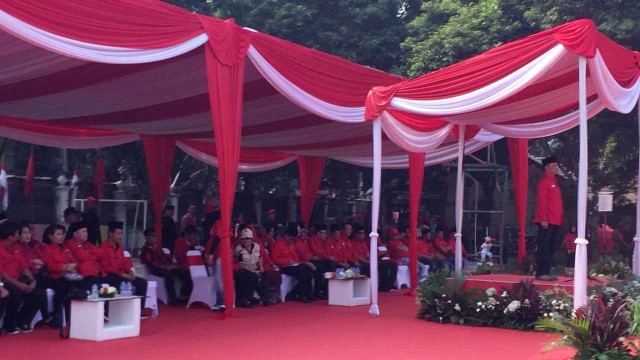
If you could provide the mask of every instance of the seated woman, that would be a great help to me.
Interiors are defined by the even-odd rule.
[[[63,245],[65,228],[62,225],[54,224],[47,227],[44,232],[43,239],[48,239],[49,245],[44,246],[43,251],[43,258],[48,275],[46,282],[48,287],[54,290],[54,310],[52,315],[53,319],[53,326],[59,327],[61,324],[62,307],[64,299],[72,287],[81,287],[77,284],[82,277],[77,273],[77,261],[69,249]]]

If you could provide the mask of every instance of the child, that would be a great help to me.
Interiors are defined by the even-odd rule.
[[[480,254],[481,256],[481,260],[483,263],[488,256],[489,260],[493,259],[492,258],[492,254],[490,250],[492,245],[492,239],[490,236],[486,236],[488,237],[485,237],[485,241],[481,246],[481,250]]]

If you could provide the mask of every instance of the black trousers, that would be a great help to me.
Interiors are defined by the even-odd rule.
[[[6,308],[6,313],[4,321],[4,327],[7,331],[11,331],[15,330],[16,326],[24,324],[29,325],[37,312],[43,305],[46,306],[46,289],[44,292],[38,285],[34,290],[29,293],[25,293],[17,287],[11,284],[5,283],[4,287],[9,293]],[[19,307],[22,303],[22,308]]]
[[[555,225],[549,224],[547,229],[545,229],[540,225],[538,225],[538,230],[536,242],[536,275],[537,277],[550,274],[551,266],[556,248],[556,244],[559,233],[559,226]]]
[[[147,280],[137,277],[132,281],[129,280],[116,274],[110,273],[104,278],[106,282],[120,290],[120,285],[124,282],[130,282],[133,286],[135,288],[134,295],[142,296],[141,303],[142,310],[143,308],[144,310],[148,283],[147,285]]]
[[[234,276],[237,301],[244,300],[249,300],[253,298],[254,292],[258,292],[261,299],[266,300],[270,295],[270,288],[268,279],[266,275],[259,276],[255,273],[246,269],[242,269],[238,270],[234,270]]]
[[[0,300],[0,319],[5,313],[5,311],[7,307],[7,305],[9,301],[9,296],[5,296],[7,297],[1,297]]]
[[[418,261],[426,265],[429,265],[429,269],[432,273],[433,272],[439,271],[443,269],[447,266],[443,260],[435,258],[420,257]]]
[[[307,297],[311,293],[312,287],[312,283],[313,273],[307,265],[303,264],[300,264],[296,266],[286,266],[281,268],[281,272],[286,275],[291,276],[296,278],[298,282],[292,291],[293,295],[299,297]]]
[[[567,252],[566,259],[566,265],[564,265],[568,268],[574,268],[575,264],[575,253],[571,253]]]
[[[151,267],[151,273],[156,276],[162,277],[164,280],[167,293],[169,299],[168,300],[172,302],[176,300],[175,283],[176,278],[181,280],[181,294],[185,295],[190,293],[190,289],[189,284],[191,281],[190,276],[186,276],[188,280],[185,280],[184,271],[181,269],[176,269],[168,270],[155,267]]]
[[[193,282],[189,270],[179,268],[172,270],[172,273],[180,280],[182,285],[181,288],[181,296],[184,296],[188,297],[191,293],[193,288]]]
[[[378,276],[379,282],[378,287],[379,291],[387,292],[391,290],[394,286],[397,274],[397,265],[393,262],[389,260],[379,260],[378,265]],[[368,263],[361,262],[360,269],[362,275],[370,276],[370,264]]]
[[[314,294],[327,294],[328,288],[328,284],[327,279],[324,278],[324,272],[330,272],[335,271],[337,266],[333,261],[326,259],[311,259],[311,262],[316,266],[316,270],[313,271],[314,287]]]
[[[44,302],[43,306],[39,309],[44,319],[46,319],[52,315],[52,314],[59,315],[63,304],[63,302],[68,293],[71,286],[67,280],[63,278],[54,279],[47,277],[42,276],[38,276],[37,279],[38,283],[38,287],[41,287],[45,289],[45,300],[46,298],[46,289],[52,289],[54,292],[54,309],[51,315],[48,310],[47,301]]]

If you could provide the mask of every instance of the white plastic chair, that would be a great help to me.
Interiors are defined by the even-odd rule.
[[[402,285],[406,285],[408,288],[410,285],[410,279],[408,265],[398,265],[398,269],[396,279],[394,284],[396,288],[400,289]]]
[[[142,267],[145,273],[145,277],[149,282],[154,281],[157,283],[156,291],[157,297],[165,306],[168,302],[168,294],[167,292],[164,278],[159,276],[153,275],[150,268],[147,264],[142,264]],[[175,277],[174,282],[176,294],[179,293],[179,289],[181,289],[181,283],[179,279]],[[171,251],[167,248],[163,248],[164,255],[169,255]]]
[[[298,282],[298,280],[294,277],[283,274],[281,274],[281,281],[282,279],[280,290],[281,301],[284,303],[287,295],[289,293],[294,289]]]
[[[186,308],[189,308],[192,303],[201,302],[206,304],[212,309],[216,302],[216,297],[214,285],[214,277],[209,275],[203,261],[201,252],[197,250],[192,250],[187,253],[187,258],[193,258],[188,262],[191,264],[193,259],[197,265],[192,265],[188,266],[193,284],[193,289]]]

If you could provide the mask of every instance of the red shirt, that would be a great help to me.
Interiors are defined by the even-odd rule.
[[[341,257],[340,249],[338,245],[338,242],[332,237],[327,237],[324,242],[323,245],[324,250],[326,258],[333,257],[336,261],[340,262],[344,262],[344,261]]]
[[[561,191],[557,183],[557,178],[553,175],[549,174],[545,172],[538,182],[536,188],[538,205],[534,217],[534,222],[538,223],[545,221],[553,225],[561,225],[563,218],[563,206],[561,194]]]
[[[448,246],[455,252],[456,246],[455,247],[456,243],[455,236],[453,236],[449,238],[448,242]],[[463,245],[462,247],[462,254],[465,258],[467,255],[466,249]]]
[[[171,265],[172,262],[169,255],[165,254],[161,246],[155,245],[153,246],[146,244],[142,247],[140,256],[142,263],[152,267],[159,268],[165,266]]]
[[[29,268],[34,275],[40,271],[36,264],[33,260],[39,259],[41,260],[43,256],[42,252],[43,244],[36,240],[32,240],[27,244],[19,242],[15,244],[15,250],[23,257],[27,264],[29,264]]]
[[[301,262],[296,251],[296,249],[293,243],[289,244],[285,238],[279,238],[274,244],[272,249],[271,258],[275,264],[281,267],[287,266],[290,262],[299,263]]]
[[[307,240],[298,238],[297,237],[294,241],[294,246],[299,259],[303,262],[309,262],[312,257],[314,257],[314,255],[311,251],[307,242]]]
[[[389,239],[387,242],[387,248],[392,259],[398,259],[402,257],[408,257],[409,255],[409,250],[403,250],[397,249],[401,246],[408,246],[406,245],[398,239]]]
[[[176,241],[174,249],[174,253],[178,266],[183,269],[189,270],[189,266],[187,256],[188,251],[194,249],[194,245],[192,245],[183,237],[179,237]]]
[[[93,276],[101,276],[103,273],[99,263],[99,261],[102,256],[102,250],[86,240],[81,246],[75,240],[71,239],[65,241],[64,245],[70,250],[74,258],[77,260],[78,264],[77,269],[78,273],[84,277]]]
[[[266,234],[259,238],[259,240],[258,244],[261,245],[261,248],[266,248],[266,250],[270,253],[272,250],[273,245],[275,241],[270,235]]]
[[[566,250],[572,253],[576,253],[576,246],[575,242],[574,242],[577,237],[578,236],[574,233],[567,233],[564,238],[564,245]]]
[[[325,259],[327,258],[327,254],[326,252],[323,244],[319,237],[315,236],[312,236],[308,241],[308,243],[310,250],[314,256],[319,257]]]
[[[436,250],[441,256],[445,256],[452,251],[454,249],[450,247],[448,242],[443,238],[438,236],[434,238],[433,244],[436,249]]]
[[[418,240],[417,242],[417,246],[416,248],[417,254],[421,255],[430,256],[430,257],[435,255],[435,250],[432,244],[429,242],[422,240]]]
[[[119,244],[117,244],[109,240],[105,242],[98,247],[102,250],[102,255],[100,262],[101,269],[105,272],[115,274],[120,276],[123,274],[131,272],[132,264],[131,259],[124,256],[124,248]]]
[[[70,250],[65,246],[59,246],[54,244],[50,244],[43,247],[43,260],[47,269],[49,273],[49,277],[53,279],[59,279],[62,275],[64,266],[68,264],[77,262]]]
[[[16,280],[19,280],[20,276],[25,269],[29,268],[29,264],[24,258],[20,252],[16,250],[16,244],[8,248],[4,242],[5,241],[0,241],[0,264],[1,268],[0,271]]]
[[[274,269],[274,264],[269,255],[269,253],[261,243],[261,241],[256,241],[254,240],[255,243],[260,246],[260,252],[262,264],[265,271],[273,271]]]
[[[357,261],[356,257],[353,250],[353,244],[349,238],[343,236],[337,243],[340,256],[341,262],[353,262]]]
[[[354,256],[357,258],[362,258],[369,259],[370,255],[370,253],[368,245],[368,239],[352,239],[351,242]]]

